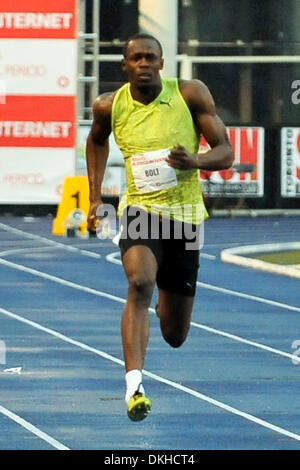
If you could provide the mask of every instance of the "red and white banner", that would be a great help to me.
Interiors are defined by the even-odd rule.
[[[3,112],[0,117],[0,147],[74,147],[75,145],[74,116],[74,102],[75,98],[71,96],[19,96],[7,96],[5,105],[1,108]]]
[[[16,0],[1,0],[0,7],[0,37],[5,38],[44,38],[65,39],[76,38],[76,15],[75,17],[76,0]]]
[[[216,196],[233,197],[238,196],[261,197],[264,195],[264,128],[258,127],[228,127],[229,138],[232,146],[235,158],[234,165],[252,165],[253,171],[238,171],[234,168],[220,171],[200,171],[200,179],[202,183],[204,193],[211,196]],[[210,149],[207,143],[203,137],[200,143],[200,151],[205,152]]]
[[[75,173],[76,94],[77,61],[76,0],[0,0],[0,203],[57,203],[60,199],[59,189],[65,177]]]
[[[285,127],[281,129],[281,197],[300,197],[300,128],[292,127]]]

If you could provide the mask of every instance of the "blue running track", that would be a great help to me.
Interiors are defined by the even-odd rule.
[[[171,349],[162,339],[157,318],[153,312],[157,291],[154,296],[150,316],[151,333],[145,364],[144,386],[153,403],[153,412],[144,422],[134,423],[127,418],[124,397],[124,370],[120,329],[120,323],[127,287],[117,248],[110,240],[52,237],[52,219],[39,217],[33,219],[1,216],[0,224],[0,449],[83,449],[121,450],[194,449],[201,450],[270,449],[300,449],[300,280],[223,263],[219,260],[221,250],[228,247],[261,243],[299,241],[300,217],[239,218],[211,218],[205,224],[205,242],[202,252],[195,305],[189,338],[180,349]]]

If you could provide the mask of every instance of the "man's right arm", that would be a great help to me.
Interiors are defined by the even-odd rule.
[[[89,192],[90,208],[88,216],[88,228],[91,232],[95,232],[98,224],[98,218],[96,214],[97,209],[101,203],[101,187],[107,162],[109,151],[109,136],[111,132],[111,111],[113,99],[113,94],[107,94],[100,95],[96,100],[93,107],[93,120],[91,129],[87,141],[86,152],[87,168],[89,184]]]

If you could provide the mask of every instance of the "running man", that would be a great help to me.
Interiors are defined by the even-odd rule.
[[[151,410],[151,400],[146,396],[142,381],[142,372],[149,334],[148,309],[150,305],[155,284],[157,284],[159,296],[156,308],[163,337],[172,347],[177,348],[185,341],[189,330],[194,299],[199,261],[199,229],[206,216],[198,170],[218,170],[230,168],[233,162],[233,154],[224,124],[216,113],[214,101],[207,87],[200,80],[162,79],[163,57],[162,46],[154,36],[139,33],[125,43],[122,67],[128,76],[128,82],[115,92],[102,94],[96,100],[93,107],[93,122],[87,142],[87,163],[90,193],[90,209],[88,217],[88,229],[94,233],[100,223],[96,213],[101,203],[101,187],[109,151],[108,137],[112,131],[116,141],[124,156],[126,173],[126,189],[119,205],[122,231],[119,243],[123,266],[128,282],[127,302],[123,313],[121,327],[126,373],[125,377],[127,413],[132,421],[141,421]],[[202,134],[212,148],[205,154],[198,153],[199,140]],[[138,237],[130,228],[139,226],[143,234]],[[170,225],[164,237],[164,224],[167,220]],[[189,250],[187,243],[192,241]],[[178,236],[180,229],[182,236]]]

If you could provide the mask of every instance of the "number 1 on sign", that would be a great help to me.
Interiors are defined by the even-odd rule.
[[[76,200],[76,208],[80,208],[80,192],[78,191],[72,195],[71,194],[71,198],[75,198]]]

